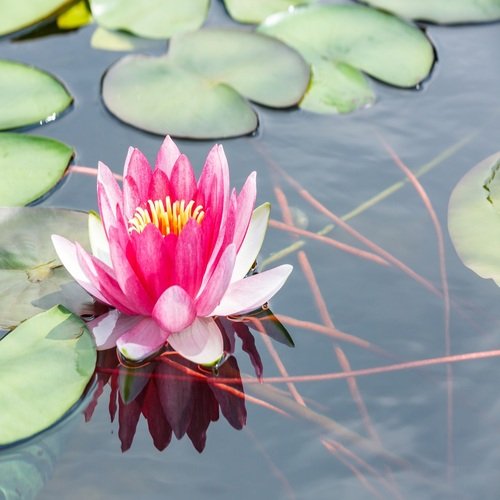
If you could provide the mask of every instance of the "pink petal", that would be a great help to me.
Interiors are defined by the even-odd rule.
[[[237,199],[237,210],[236,229],[233,241],[235,243],[237,251],[239,249],[249,226],[256,198],[256,172],[252,172],[248,177]]]
[[[52,241],[56,252],[60,261],[72,277],[90,294],[102,302],[110,304],[99,290],[97,285],[98,279],[94,273],[87,273],[80,264],[77,254],[77,250],[75,244],[63,237],[58,235],[52,235]]]
[[[125,177],[123,185],[124,186],[123,195],[123,206],[124,216],[127,220],[127,221],[133,217],[137,208],[140,206],[144,208],[145,202],[143,197],[141,197],[139,189],[134,179],[130,177]]]
[[[122,203],[122,193],[112,172],[104,163],[99,162],[98,166],[97,187],[97,193],[99,209],[105,228],[112,224],[116,216],[116,210],[118,206],[120,210],[123,210]]]
[[[124,168],[124,178],[131,177],[141,189],[141,195],[145,195],[150,182],[151,181],[152,173],[151,167],[148,160],[140,150],[136,148],[129,148],[129,151]]]
[[[203,251],[200,226],[196,221],[191,219],[182,230],[178,237],[175,252],[174,277],[174,283],[183,288],[190,296],[194,296],[198,292],[204,272],[203,259],[202,255]]]
[[[196,309],[193,301],[183,288],[175,285],[166,290],[160,297],[154,307],[152,314],[153,318],[157,321],[161,328],[169,332],[178,332],[189,326],[194,320],[196,316]]]
[[[226,231],[226,224],[230,207],[229,172],[227,161],[222,146],[216,144],[208,154],[198,183],[198,192],[197,199],[203,206],[207,215],[210,214],[211,225],[213,228],[213,240],[205,242],[211,249],[211,256],[207,267],[210,271],[215,264],[223,247]]]
[[[75,246],[77,258],[80,266],[87,275],[95,276],[95,280],[94,284],[107,303],[119,309],[126,314],[135,314],[136,312],[126,296],[123,293],[114,277],[113,270],[98,259],[89,255],[77,242]]]
[[[109,236],[110,254],[115,278],[124,295],[134,304],[134,309],[138,314],[150,315],[154,304],[153,294],[148,292],[148,290],[139,279],[134,269],[131,265],[127,257],[127,250],[130,246],[130,242],[124,249],[120,240],[120,231],[111,227]]]
[[[182,331],[177,333],[173,333],[168,337],[168,341],[172,348],[176,350],[183,357],[195,363],[210,365],[216,362],[223,356],[223,340],[222,335],[215,321],[211,318],[197,318],[191,325]]]
[[[220,302],[226,291],[229,285],[233,270],[234,263],[236,255],[235,246],[231,244],[226,249],[220,259],[212,275],[209,279],[203,291],[196,300],[197,312],[197,316],[208,316]]]
[[[189,160],[183,153],[178,158],[171,171],[170,180],[172,187],[174,191],[173,195],[176,200],[185,200],[187,203],[194,198],[197,187],[193,169]]]
[[[210,239],[210,232],[217,236],[217,240],[219,240],[218,249],[215,248],[205,247],[204,257],[206,264],[201,289],[204,289],[205,285],[212,274],[227,246],[233,243],[236,226],[237,198],[234,190],[231,196],[228,211],[225,223],[223,227],[220,227],[218,231],[208,225],[209,220],[205,221],[205,218],[202,223],[204,235],[204,244],[208,245],[208,241],[213,242],[213,235]]]
[[[247,232],[237,254],[232,277],[230,282],[235,282],[244,278],[257,258],[259,252],[262,246],[265,236],[267,230],[270,212],[270,203],[265,203],[254,210]]]
[[[87,323],[87,327],[91,332],[95,340],[96,346],[98,350],[106,350],[115,346],[118,339],[139,322],[144,316],[133,316],[122,314],[118,310],[114,309],[102,315]]]
[[[157,156],[155,165],[155,169],[161,169],[169,179],[174,165],[176,161],[180,154],[179,150],[173,141],[170,136],[166,136],[161,146]]]
[[[166,341],[168,333],[162,330],[152,318],[148,317],[144,317],[119,338],[116,344],[121,354],[127,359],[135,361],[140,361],[152,355],[160,349]]]
[[[130,243],[126,250],[127,259],[145,288],[148,289],[155,302],[166,289],[173,284],[173,277],[175,268],[174,263],[174,257],[176,254],[177,237],[174,235],[163,237],[158,228],[152,224],[148,224],[141,233],[133,232],[130,235]]]
[[[258,308],[268,301],[284,284],[293,269],[292,265],[283,265],[272,269],[246,278],[232,283],[228,288],[218,307],[213,310],[210,315],[224,316],[241,314],[252,311]]]
[[[170,182],[166,174],[160,169],[156,169],[153,174],[148,190],[148,194],[147,199],[153,201],[160,200],[164,201],[167,196],[172,196],[172,189],[170,185]]]

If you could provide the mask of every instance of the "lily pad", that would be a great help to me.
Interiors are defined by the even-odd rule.
[[[305,5],[311,3],[316,0],[224,0],[225,6],[230,16],[235,20],[242,23],[260,23],[269,16],[276,13],[286,11],[298,5]]]
[[[500,152],[489,157],[478,164],[462,178],[454,189],[450,198],[448,216],[448,228],[452,241],[459,256],[465,265],[482,277],[492,279],[500,286],[500,191],[499,187],[500,179],[499,171],[500,167]]]
[[[92,22],[92,15],[85,0],[81,0],[57,17],[57,25],[60,29],[69,30],[77,29]]]
[[[57,257],[51,241],[51,234],[59,234],[82,243],[85,247],[89,248],[87,227],[88,217],[83,213],[60,209],[39,207],[27,208],[0,208],[0,232],[2,236],[0,246],[0,328],[11,329],[22,321],[57,304],[63,304],[77,314],[91,314],[95,311],[93,299],[80,288],[62,266]]]
[[[367,7],[351,5],[314,5],[271,16],[257,30],[277,38],[298,50],[311,65],[313,77],[309,90],[300,106],[309,110],[335,113],[351,111],[359,107],[365,107],[374,100],[367,83],[363,83],[360,71],[391,85],[404,88],[414,88],[430,74],[434,61],[434,51],[431,43],[422,31],[394,16]]]
[[[94,371],[96,360],[96,352],[93,340],[83,321],[59,305],[23,323],[0,341],[0,429],[0,446],[6,445],[33,436],[57,422],[81,397]]]
[[[44,137],[10,133],[0,133],[0,177],[2,181],[0,185],[0,206],[21,206],[33,202],[51,190],[62,178],[73,155],[72,148],[56,140]]]
[[[153,50],[158,48],[160,44],[165,44],[165,41],[147,39],[139,37],[123,32],[111,31],[101,27],[98,27],[93,33],[91,39],[91,45],[94,49],[113,51],[126,51]]]
[[[352,66],[340,62],[326,61],[312,66],[312,73],[311,90],[307,92],[300,104],[303,109],[320,113],[330,113],[334,110],[339,113],[346,113],[370,106],[375,100],[375,95],[369,83],[362,73]]]
[[[0,36],[12,33],[40,22],[56,14],[61,11],[66,7],[74,3],[74,0],[24,0],[21,2],[18,0],[2,0],[1,4],[0,27]]]
[[[263,35],[227,29],[209,29],[175,36],[171,41],[169,51],[165,56],[155,57],[137,55],[127,56],[111,67],[104,77],[102,89],[103,100],[109,110],[120,119],[139,128],[159,134],[201,139],[232,137],[251,133],[258,127],[258,120],[256,114],[245,98],[270,107],[283,108],[295,105],[303,96],[309,80],[309,68],[299,54],[279,41]]]
[[[61,112],[72,103],[72,98],[63,85],[51,75],[39,69],[17,62],[9,60],[0,60],[0,119],[0,130],[4,130],[53,120]]]
[[[363,0],[364,3],[395,13],[397,15],[411,19],[415,19],[445,24],[483,22],[500,20],[500,4],[499,0],[406,0]]]
[[[177,33],[196,30],[201,26],[207,17],[210,0],[143,0],[139,1],[121,0],[89,0],[93,16],[98,23],[107,29],[126,31],[147,38],[166,39]]]

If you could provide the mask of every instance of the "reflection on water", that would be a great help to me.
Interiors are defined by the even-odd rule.
[[[455,499],[497,499],[500,462],[500,402],[497,379],[498,359],[470,361],[453,365],[452,399],[448,398],[447,365],[371,374],[336,380],[306,380],[302,377],[341,372],[330,335],[339,334],[324,322],[298,261],[286,256],[297,267],[285,292],[274,301],[273,308],[295,320],[293,332],[298,349],[278,348],[280,357],[306,406],[296,403],[280,372],[257,338],[271,384],[245,384],[245,393],[264,399],[297,417],[292,419],[247,401],[248,420],[244,432],[234,432],[230,425],[211,425],[204,453],[199,455],[188,439],[172,440],[167,453],[156,452],[140,409],[132,449],[122,454],[105,408],[103,395],[89,425],[81,425],[41,496],[45,500],[57,498],[144,498],[147,483],[147,498],[285,499],[364,498]],[[273,218],[282,220],[267,168],[256,144],[333,213],[348,214],[392,185],[406,180],[380,144],[380,134],[414,172],[426,165],[435,165],[419,178],[443,227],[447,273],[451,298],[451,354],[498,349],[500,326],[498,286],[477,277],[458,260],[446,233],[447,204],[452,188],[474,164],[499,149],[498,24],[480,26],[426,27],[440,57],[433,76],[421,92],[409,92],[377,85],[378,102],[371,109],[345,117],[325,117],[300,111],[280,112],[259,108],[261,127],[257,136],[223,142],[236,183],[242,183],[250,166],[258,170],[260,200],[273,200]],[[339,339],[353,371],[445,355],[443,300],[396,269],[355,257],[310,238],[301,248],[306,252],[328,310],[338,330],[358,337]],[[77,164],[95,166],[100,158],[120,171],[124,149],[131,144],[153,156],[161,139],[123,126],[103,111],[99,98],[99,77],[121,54],[91,50],[89,43],[93,26],[75,34],[30,42],[0,44],[7,57],[35,64],[56,73],[77,96],[74,111],[34,132],[54,137],[77,147]],[[354,228],[441,288],[435,229],[420,198],[408,182],[399,190],[349,221]],[[95,210],[95,179],[74,173],[44,204]],[[387,468],[382,460],[353,443],[352,432],[367,437],[375,431],[385,449],[409,462],[408,466]],[[334,222],[311,207],[279,178],[292,206],[304,211],[313,233]],[[262,258],[297,242],[297,237],[270,227]],[[208,144],[183,141],[182,146],[196,165],[202,163]],[[328,235],[346,244],[369,250],[336,226]],[[219,2],[213,2],[212,23],[228,22]],[[120,420],[119,385],[117,380],[115,402],[115,419]],[[242,373],[252,370],[245,358],[237,357]],[[369,348],[374,344],[392,355],[390,360]],[[353,400],[349,387],[356,387],[363,400]],[[208,390],[217,401],[220,421],[222,408],[209,385]],[[137,389],[122,390],[129,399]]]
[[[221,317],[215,321],[223,334],[225,356],[216,366],[209,369],[191,362],[169,349],[150,361],[137,366],[123,365],[115,348],[99,352],[96,374],[98,386],[91,403],[85,412],[86,420],[90,421],[106,385],[110,385],[109,412],[112,422],[118,414],[119,436],[122,452],[131,448],[141,415],[145,419],[155,447],[161,451],[169,445],[174,434],[178,440],[187,435],[196,449],[201,453],[205,447],[208,426],[222,415],[233,428],[240,430],[245,425],[247,416],[245,397],[238,364],[234,355],[236,337],[240,337],[244,349],[248,354],[258,378],[262,375],[262,363],[252,335],[246,323],[242,321],[233,321]],[[265,318],[275,318],[269,310]]]
[[[65,444],[73,431],[82,412],[88,403],[95,386],[92,382],[79,402],[64,415],[61,420],[45,431],[34,437],[19,443],[0,447],[0,500],[28,500],[36,498],[52,474],[53,470],[65,448]]]
[[[234,379],[231,383],[217,383],[217,375],[204,370],[173,352],[167,353],[140,367],[134,368],[119,365],[115,348],[100,353],[98,361],[98,389],[91,404],[86,411],[86,420],[91,419],[99,398],[106,384],[110,385],[109,413],[112,421],[118,416],[119,429],[118,434],[123,452],[131,448],[139,420],[143,417],[147,422],[147,426],[155,447],[161,451],[169,445],[174,434],[178,440],[187,435],[196,449],[201,453],[204,449],[209,425],[219,419],[220,414],[237,430],[242,429],[246,422],[247,415],[243,388],[236,359],[231,355],[217,371],[221,377]]]

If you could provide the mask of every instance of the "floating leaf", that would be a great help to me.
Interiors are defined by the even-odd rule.
[[[86,0],[81,0],[71,7],[57,18],[57,25],[60,29],[69,30],[76,29],[86,25],[92,22],[92,16],[88,8]]]
[[[114,51],[126,51],[149,50],[156,48],[160,44],[164,44],[166,42],[142,38],[122,32],[111,31],[101,27],[98,27],[93,33],[91,39],[91,46],[96,49]]]
[[[0,30],[0,36],[8,34],[30,26],[51,17],[59,12],[65,7],[74,3],[74,0],[24,0],[21,2],[18,0],[1,0]]]
[[[44,195],[60,181],[73,155],[72,148],[54,139],[23,134],[5,133],[0,133],[0,177],[2,181],[0,185],[0,206],[21,206],[34,201]]]
[[[321,63],[313,65],[312,70],[312,78],[311,82],[312,90],[306,93],[300,105],[304,109],[315,112],[322,113],[331,113],[333,110],[340,113],[347,113],[362,108],[370,106],[375,100],[375,96],[371,87],[362,73],[358,70],[350,65],[339,62],[329,61],[325,61]]]
[[[258,124],[257,116],[245,98],[267,106],[280,108],[292,106],[300,100],[307,87],[309,76],[309,69],[300,55],[282,43],[263,35],[234,30],[210,29],[176,36],[171,40],[169,52],[162,57],[127,56],[110,68],[104,78],[102,90],[104,102],[110,111],[120,119],[142,129],[162,135],[168,134],[180,137],[205,138],[231,137],[250,133],[256,129]]]
[[[40,207],[28,208],[0,208],[0,232],[2,236],[0,246],[0,328],[9,329],[26,319],[57,304],[63,304],[77,314],[92,314],[94,307],[93,300],[73,280],[58,260],[51,241],[51,234],[55,233],[80,242],[88,249],[87,214],[60,209]]]
[[[6,445],[33,436],[57,422],[81,397],[94,371],[96,359],[96,352],[93,340],[83,321],[62,307],[58,306],[27,320],[0,341],[0,430],[0,445]]]
[[[62,84],[50,74],[30,66],[10,60],[0,60],[0,130],[4,130],[53,120],[56,116],[71,104],[72,98]]]
[[[147,38],[166,39],[177,33],[196,30],[202,25],[207,16],[210,0],[143,0],[139,1],[123,0],[90,0],[91,10],[96,21],[105,28],[116,30],[123,30]]]
[[[224,0],[224,3],[228,12],[233,19],[242,23],[259,23],[272,14],[289,10],[292,7],[308,4],[316,0]]]
[[[495,21],[500,19],[500,0],[405,0],[363,0],[364,3],[389,11],[406,18],[422,20],[445,24]]]
[[[500,152],[489,157],[478,164],[462,178],[454,189],[449,202],[448,227],[452,241],[459,256],[465,265],[484,278],[491,278],[500,286],[500,191],[499,187],[500,179],[498,172],[500,168]]]
[[[327,112],[344,112],[369,105],[373,100],[372,92],[357,69],[390,85],[407,88],[417,86],[431,71],[434,60],[434,50],[429,40],[419,29],[393,16],[367,7],[346,5],[320,5],[296,9],[290,13],[276,14],[259,27],[258,31],[275,37],[297,49],[312,66],[312,83],[301,105],[305,109]]]

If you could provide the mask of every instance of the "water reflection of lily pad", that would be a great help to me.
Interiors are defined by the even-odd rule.
[[[91,0],[90,4],[93,15],[97,22],[106,28],[126,31],[147,38],[155,38],[166,39],[177,33],[196,30],[202,25],[207,16],[210,0],[143,0],[139,1],[123,0]]]
[[[57,422],[81,397],[93,373],[96,360],[96,353],[92,338],[82,321],[64,308],[59,306],[38,315],[24,322],[0,341],[0,429],[0,445],[6,445],[34,435]]]
[[[449,232],[456,250],[464,264],[482,277],[493,279],[500,287],[500,204],[498,184],[500,180],[499,175],[494,175],[500,164],[500,152],[482,161],[466,174],[459,182],[452,193],[449,204],[448,224]]]
[[[57,304],[63,304],[77,314],[92,314],[94,307],[93,301],[73,280],[61,265],[54,250],[50,237],[52,233],[65,234],[68,238],[77,239],[88,247],[87,218],[86,214],[60,209],[36,207],[31,208],[0,208],[0,232],[2,236],[0,246],[0,328],[9,329],[26,319]]]
[[[2,180],[0,184],[0,206],[21,206],[33,202],[47,193],[61,180],[73,155],[72,148],[56,140],[44,137],[10,133],[0,133],[0,176]]]
[[[72,4],[75,0],[24,0],[21,2],[18,0],[2,0],[1,4],[0,27],[0,36],[8,34],[30,26],[50,17],[67,6]]]
[[[274,13],[286,11],[290,8],[298,5],[302,5],[310,3],[315,0],[224,0],[225,7],[232,18],[237,21],[243,23],[260,23],[267,17]]]
[[[72,103],[72,98],[62,84],[50,74],[30,66],[10,60],[0,60],[0,130],[10,129],[52,120]]]
[[[283,108],[296,104],[304,94],[309,80],[309,70],[303,59],[292,49],[277,40],[258,34],[226,29],[211,29],[177,36],[172,39],[168,53],[162,57],[127,56],[110,68],[104,78],[102,91],[104,101],[109,110],[122,120],[142,129],[159,134],[169,134],[180,137],[203,138],[231,137],[251,133],[258,127],[258,120],[255,112],[245,98],[270,107]]]
[[[298,50],[312,66],[312,83],[301,105],[305,109],[318,112],[348,112],[367,105],[374,100],[370,90],[361,72],[394,86],[406,88],[415,87],[430,74],[434,60],[434,51],[431,43],[419,29],[391,15],[367,7],[346,5],[322,5],[299,8],[293,11],[272,16],[257,29],[261,32],[276,37]]]
[[[397,15],[408,18],[435,22],[444,24],[494,21],[500,19],[500,2],[496,0],[406,0],[363,0],[364,3],[395,13]]]

